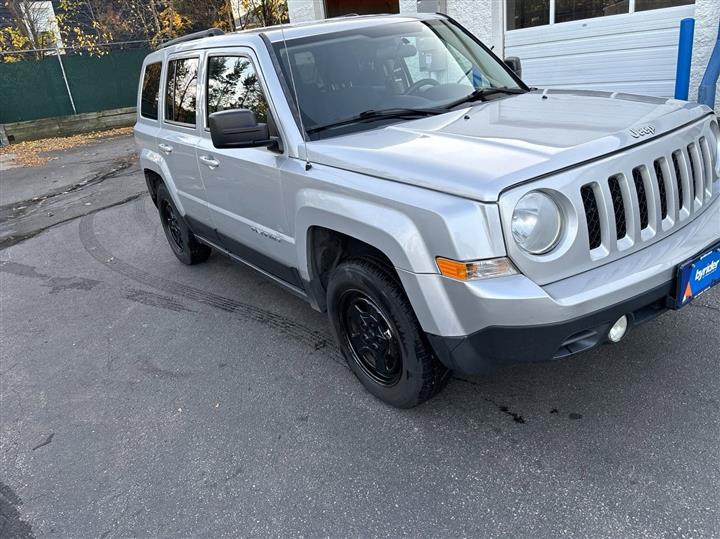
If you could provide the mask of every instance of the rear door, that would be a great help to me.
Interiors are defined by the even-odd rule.
[[[157,143],[158,150],[165,160],[174,188],[179,202],[183,208],[185,216],[193,231],[203,236],[209,235],[212,240],[212,224],[206,200],[206,194],[197,162],[196,149],[200,139],[201,128],[197,115],[198,91],[198,75],[202,54],[196,51],[168,57],[164,86],[164,110],[162,128],[158,136]]]
[[[284,204],[281,168],[288,158],[285,153],[262,147],[256,148],[217,149],[212,145],[208,125],[208,116],[214,112],[239,108],[252,109],[259,123],[269,123],[271,135],[280,135],[271,103],[253,51],[245,46],[209,51],[204,63],[202,88],[204,96],[203,117],[203,134],[198,143],[198,161],[206,191],[209,210],[222,246],[233,254],[254,266],[292,285],[301,286],[297,272],[294,240],[290,233]]]

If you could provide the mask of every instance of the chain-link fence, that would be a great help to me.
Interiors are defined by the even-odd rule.
[[[0,94],[2,98],[0,109],[0,124],[135,106],[138,83],[142,62],[151,48],[145,40],[128,42],[94,45],[91,50],[84,48],[37,49],[22,51],[0,52]],[[1,61],[12,54],[13,62]]]

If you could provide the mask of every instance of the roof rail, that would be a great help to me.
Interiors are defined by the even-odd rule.
[[[225,32],[218,28],[211,28],[202,31],[196,32],[175,38],[161,44],[156,48],[161,49],[173,45],[189,41],[191,41],[208,37],[223,35]]]

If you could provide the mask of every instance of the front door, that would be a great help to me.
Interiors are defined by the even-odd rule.
[[[252,52],[245,47],[211,51],[205,60],[203,78],[205,101],[203,120],[205,128],[197,149],[198,161],[205,187],[209,210],[221,245],[238,257],[271,275],[296,286],[301,284],[295,270],[296,258],[294,239],[290,236],[283,198],[281,168],[287,157],[282,153],[265,148],[216,149],[212,143],[208,127],[208,116],[212,113],[231,109],[244,108],[253,111],[259,123],[267,123],[271,113],[262,79],[256,68],[257,62]]]

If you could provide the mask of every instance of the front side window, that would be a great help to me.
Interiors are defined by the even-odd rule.
[[[323,126],[352,118],[364,113],[394,109],[427,109],[444,107],[479,90],[497,88],[523,90],[504,65],[499,62],[482,46],[455,24],[445,19],[419,21],[402,21],[290,40],[275,42],[275,52],[281,60],[282,75],[290,83],[294,81],[304,128],[310,133]],[[358,123],[350,128],[354,130],[371,128],[379,124]]]
[[[168,61],[165,119],[170,121],[190,125],[195,125],[196,115],[198,58],[188,58]]]
[[[268,106],[256,71],[250,59],[242,56],[219,56],[209,58],[208,63],[207,92],[207,116],[215,112],[232,109],[248,109],[254,112],[256,119],[259,123],[266,123]]]
[[[145,69],[141,94],[141,115],[146,118],[158,120],[158,108],[160,85],[161,65],[163,65],[159,62],[146,65]]]

